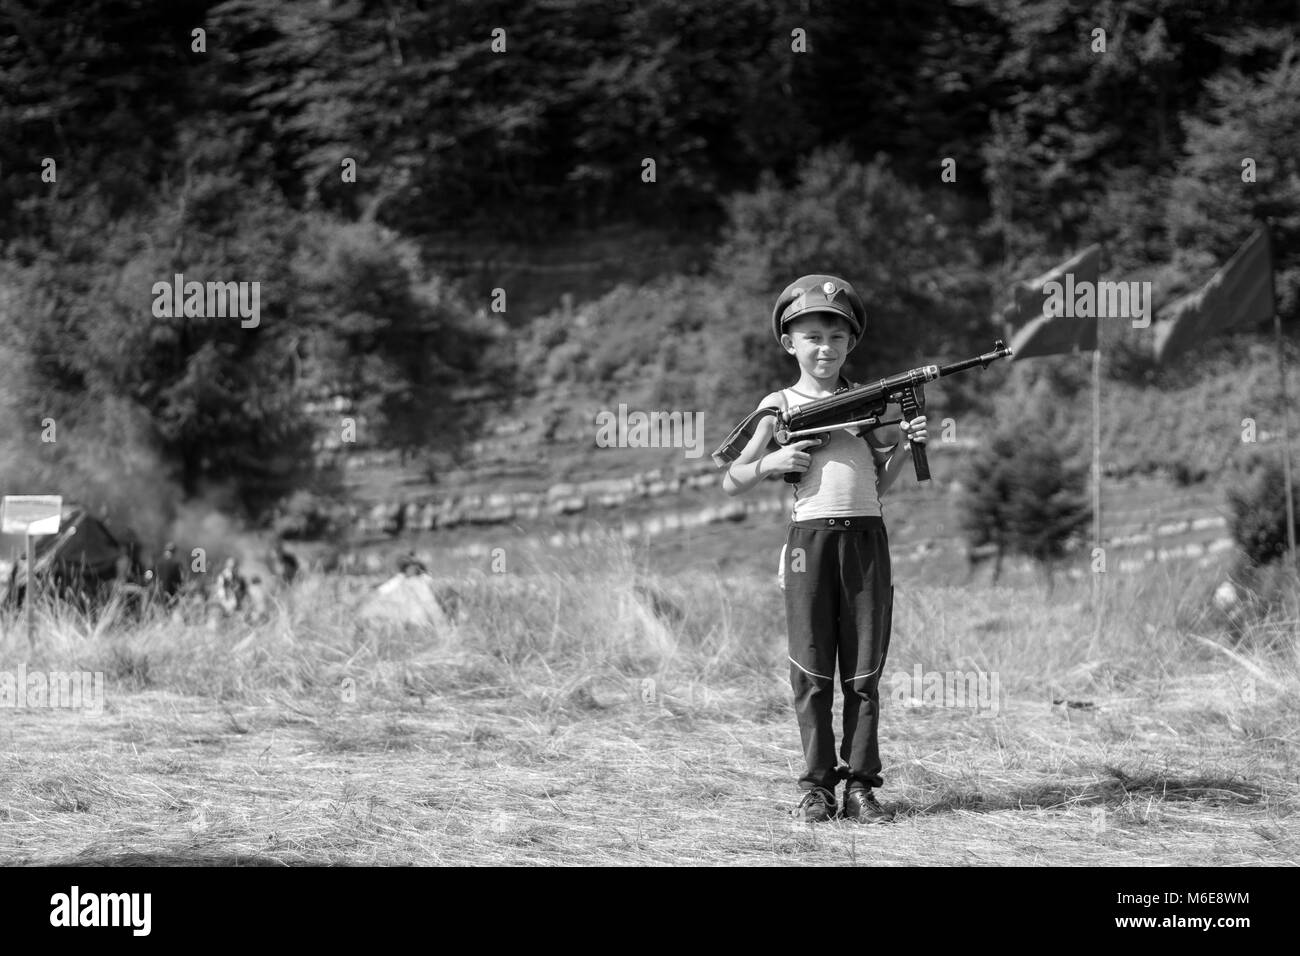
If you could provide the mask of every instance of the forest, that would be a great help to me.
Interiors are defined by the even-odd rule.
[[[1274,223],[1279,313],[1293,335],[1300,282],[1300,4],[1274,2],[1017,0],[809,1],[351,0],[86,0],[16,0],[0,5],[0,414],[0,478],[8,488],[49,481],[107,501],[150,499],[164,507],[204,493],[256,523],[297,488],[332,486],[322,455],[320,404],[341,396],[373,446],[446,459],[474,426],[473,414],[432,415],[475,383],[505,382],[520,395],[568,383],[592,393],[737,413],[766,390],[776,366],[766,321],[774,294],[794,276],[811,271],[850,275],[866,301],[870,343],[853,371],[892,371],[923,355],[987,350],[1009,287],[1097,241],[1107,277],[1151,279],[1158,304],[1200,285],[1262,219]],[[579,323],[549,290],[508,287],[444,259],[449,247],[467,261],[567,247],[599,251],[613,234],[669,251],[661,266],[631,254],[623,271],[571,291],[600,321]],[[254,329],[233,318],[154,314],[152,288],[179,273],[203,281],[260,283],[261,319]],[[1113,342],[1107,375],[1157,387],[1203,359],[1193,353],[1168,370],[1152,366],[1140,332],[1128,329]]]

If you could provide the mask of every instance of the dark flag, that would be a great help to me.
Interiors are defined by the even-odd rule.
[[[1227,329],[1262,322],[1272,317],[1275,309],[1269,231],[1261,226],[1201,289],[1179,299],[1161,311],[1162,315],[1153,323],[1155,360],[1162,363],[1174,356]]]
[[[1068,260],[1030,281],[1019,283],[1013,288],[1014,300],[1003,312],[1011,349],[1017,359],[1095,350],[1097,345],[1097,308],[1087,308],[1089,315],[1077,315],[1073,308],[1075,288],[1084,283],[1090,284],[1095,293],[1100,271],[1100,245],[1093,244]],[[1056,301],[1066,307],[1049,316],[1046,306],[1050,298],[1044,287],[1050,282],[1060,283]]]

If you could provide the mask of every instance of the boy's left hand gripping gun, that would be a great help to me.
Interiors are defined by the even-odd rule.
[[[844,388],[830,396],[799,406],[787,415],[779,415],[774,437],[777,443],[783,446],[802,439],[836,430],[859,427],[863,432],[896,423],[900,420],[885,422],[879,420],[890,403],[901,405],[903,420],[910,421],[924,413],[925,403],[923,384],[977,366],[983,368],[996,359],[1013,354],[1001,340],[996,340],[993,351],[945,366],[927,365],[891,376],[873,383]],[[930,479],[925,444],[911,445],[914,468],[918,482]],[[795,471],[784,476],[786,482],[797,483],[802,476]]]

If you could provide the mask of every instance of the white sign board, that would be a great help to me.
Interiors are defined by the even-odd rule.
[[[62,508],[62,496],[25,496],[4,496],[0,506],[0,533],[13,534],[46,535],[59,533]]]

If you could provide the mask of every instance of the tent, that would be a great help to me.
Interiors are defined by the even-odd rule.
[[[139,569],[138,542],[130,532],[114,532],[82,507],[70,504],[63,507],[60,530],[57,534],[33,538],[35,572],[42,583],[41,590],[53,589],[55,593],[89,597],[121,576],[128,578]],[[26,590],[27,572],[23,537],[3,536],[8,550],[18,557],[6,583],[5,600],[18,603]]]
[[[451,627],[450,619],[438,600],[433,579],[426,574],[401,573],[392,577],[375,589],[363,600],[359,609],[359,617],[364,620],[428,628],[440,634],[446,633]]]

